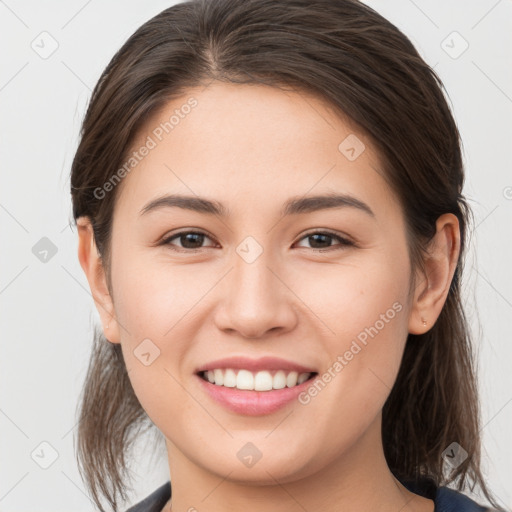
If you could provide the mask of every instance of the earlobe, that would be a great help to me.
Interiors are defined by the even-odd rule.
[[[107,284],[106,277],[101,257],[97,248],[91,223],[89,217],[81,217],[77,219],[78,234],[79,238],[78,243],[78,259],[88,281],[91,293],[102,322],[105,337],[112,343],[120,343],[118,324],[116,320],[113,302]]]
[[[441,312],[446,300],[457,264],[460,250],[460,229],[457,217],[452,214],[444,214],[437,219],[436,226],[436,233],[429,245],[428,252],[424,261],[424,271],[421,275],[417,275],[417,282],[411,311],[409,319],[409,334],[422,334],[426,332],[433,326]]]

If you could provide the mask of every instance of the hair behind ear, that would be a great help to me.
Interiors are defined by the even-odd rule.
[[[391,470],[397,478],[416,480],[427,475],[439,486],[455,481],[459,490],[463,490],[467,481],[484,482],[480,469],[480,439],[475,433],[479,432],[480,423],[478,393],[471,342],[456,280],[452,287],[440,315],[432,329],[421,335],[409,334],[399,372],[393,388],[383,409],[382,433],[385,456]],[[457,468],[446,467],[443,453],[453,442],[457,442],[469,455]],[[484,493],[493,506],[498,506],[484,486]]]
[[[124,483],[129,475],[125,457],[148,417],[137,399],[127,373],[120,345],[111,343],[104,337],[101,329],[95,326],[93,344],[84,386],[81,393],[77,409],[79,418],[76,443],[78,438],[77,457],[79,471],[91,492],[96,505],[104,512],[100,504],[100,496],[106,496],[109,504],[114,511],[118,511],[118,495],[123,500],[127,499]]]

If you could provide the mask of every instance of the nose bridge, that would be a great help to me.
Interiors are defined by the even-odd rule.
[[[273,301],[277,299],[280,293],[277,289],[279,284],[272,273],[268,268],[276,265],[272,261],[272,251],[261,244],[253,237],[249,236],[244,239],[236,248],[236,255],[234,259],[232,298],[248,312],[253,308],[257,307],[259,309],[269,307]]]
[[[295,316],[284,286],[274,274],[278,263],[272,256],[273,252],[262,245],[252,237],[247,237],[236,248],[233,257],[233,267],[229,275],[227,289],[227,299],[223,301],[222,312],[218,317],[218,324],[220,328],[235,330],[246,337],[259,337],[269,330],[279,328],[291,328],[295,322]]]

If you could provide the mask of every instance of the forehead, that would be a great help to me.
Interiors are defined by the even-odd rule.
[[[129,168],[118,189],[119,207],[139,211],[149,199],[172,192],[213,197],[223,203],[236,202],[258,208],[272,200],[281,206],[289,197],[329,191],[356,194],[364,201],[396,202],[382,175],[381,165],[369,139],[321,99],[301,91],[284,90],[267,86],[213,82],[207,87],[190,88],[182,96],[172,100],[150,118],[139,131],[128,156],[134,152],[139,153],[136,164]]]

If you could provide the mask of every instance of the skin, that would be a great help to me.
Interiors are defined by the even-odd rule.
[[[120,343],[135,393],[152,421],[165,436],[173,489],[172,510],[244,511],[359,511],[364,510],[433,512],[434,502],[410,492],[393,477],[384,458],[381,435],[381,411],[396,378],[408,333],[421,334],[433,326],[445,302],[460,248],[458,219],[449,213],[438,218],[437,231],[425,261],[427,278],[416,270],[416,285],[411,288],[412,271],[408,258],[404,217],[400,204],[379,171],[379,159],[369,139],[314,96],[260,85],[241,85],[213,82],[209,87],[190,89],[147,121],[132,147],[139,148],[154,129],[192,96],[199,104],[121,181],[114,213],[110,291],[87,217],[79,220],[79,255],[109,342]],[[206,395],[194,373],[198,365],[230,355],[277,356],[326,372],[365,327],[372,325],[398,301],[403,309],[305,406],[295,401],[275,413],[252,418],[225,410]],[[279,212],[286,199],[331,192],[348,193],[369,205],[375,217],[350,206],[282,217]],[[141,215],[140,211],[152,198],[171,193],[195,195],[222,202],[232,214],[225,218],[173,207]],[[186,229],[207,232],[199,253],[179,245],[188,242],[176,236],[170,245],[156,245],[165,237]],[[250,235],[262,246],[263,253],[250,265],[235,250]],[[351,133],[365,144],[366,149],[352,162],[337,147]],[[146,337],[160,349],[160,355],[146,367],[133,352]],[[251,441],[263,456],[249,469],[236,457],[239,450]],[[328,230],[352,240],[356,245],[343,245],[334,237],[316,245],[305,233]],[[331,246],[329,251],[319,252],[317,248]]]

